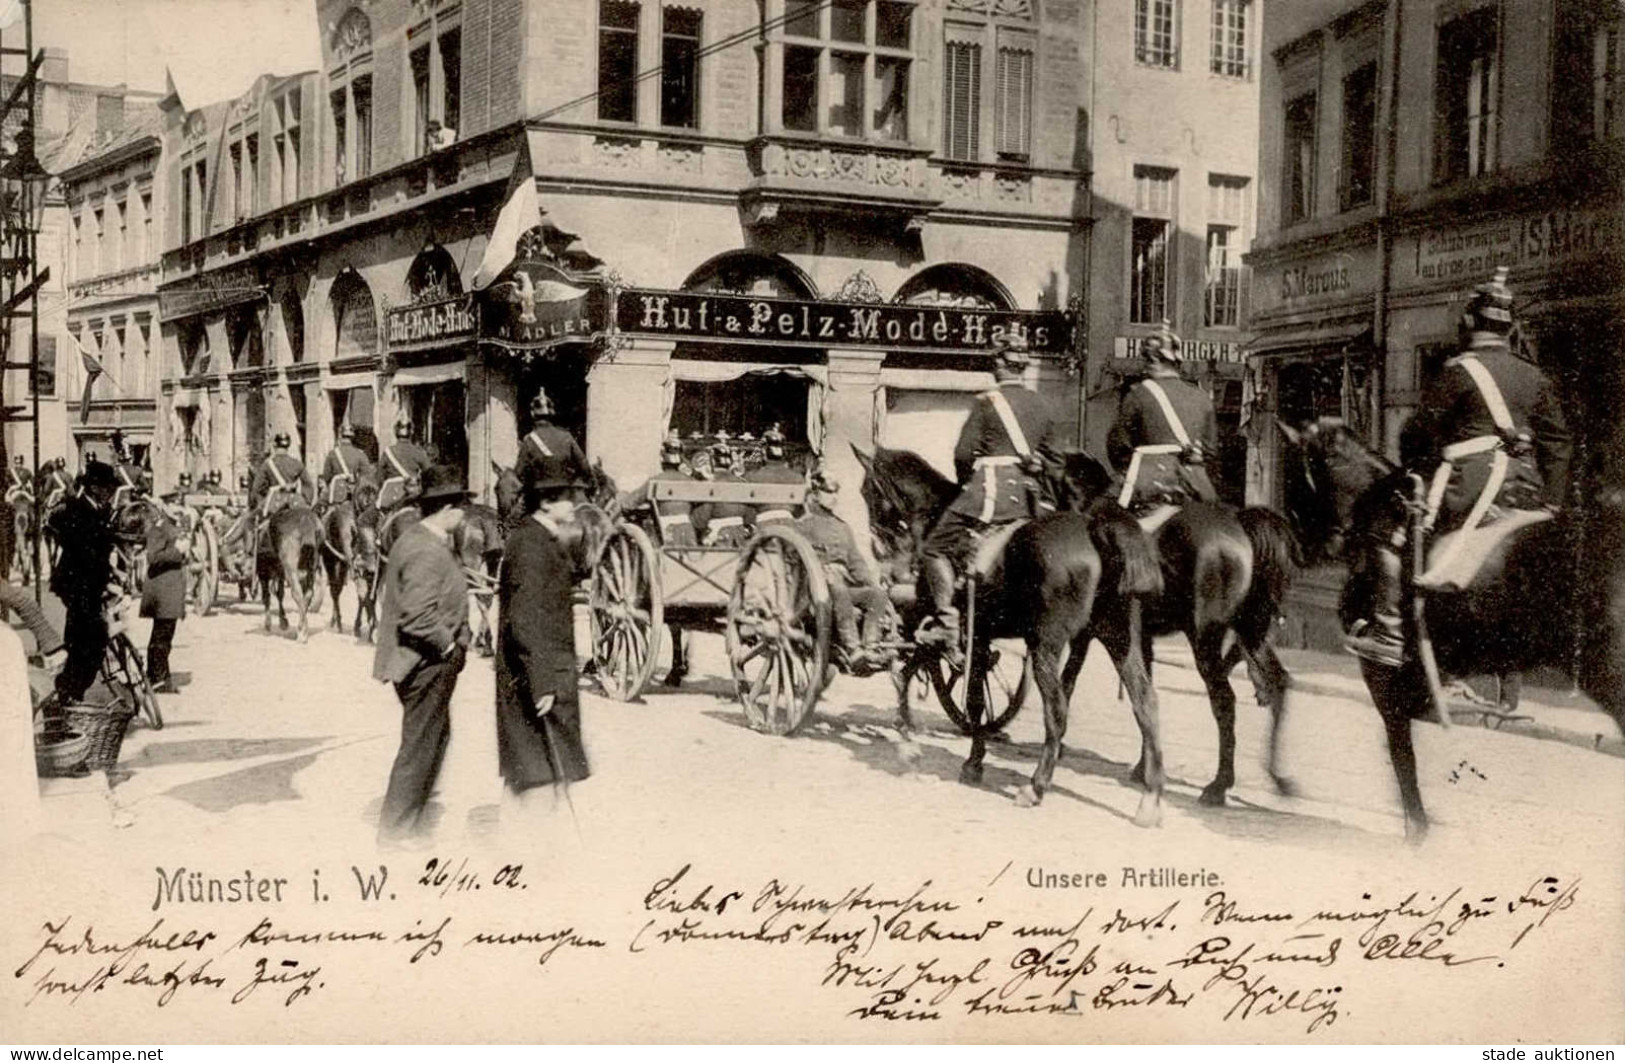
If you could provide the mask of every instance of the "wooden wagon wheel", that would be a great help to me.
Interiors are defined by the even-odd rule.
[[[619,701],[629,701],[639,697],[655,670],[663,628],[664,611],[658,555],[648,535],[636,525],[621,523],[604,543],[592,571],[589,597],[592,655],[598,679],[607,695]]]
[[[220,577],[220,555],[218,542],[212,524],[204,519],[199,519],[194,530],[192,546],[193,554],[190,563],[193,572],[192,595],[196,607],[201,615],[209,615],[218,598]]]
[[[810,715],[825,684],[831,637],[832,616],[828,587],[819,560],[805,537],[791,528],[768,526],[761,528],[741,554],[726,617],[726,642],[736,691],[751,727],[777,736],[793,733]]]
[[[1007,642],[1002,646],[994,643],[985,650],[990,663],[982,670],[983,714],[980,730],[984,735],[1002,731],[1015,717],[1028,698],[1032,688],[1031,670],[1026,653],[1016,651],[1015,644]],[[923,658],[919,666],[929,680],[945,713],[963,734],[974,735],[965,706],[966,692],[966,677],[964,673],[951,671],[941,656],[933,652]]]

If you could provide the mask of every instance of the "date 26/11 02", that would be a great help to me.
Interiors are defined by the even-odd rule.
[[[493,873],[470,867],[465,857],[454,864],[451,860],[434,857],[427,861],[417,883],[426,888],[439,891],[441,897],[451,893],[474,892],[486,887],[509,890],[522,890],[528,888],[521,878],[523,864],[505,864]]]

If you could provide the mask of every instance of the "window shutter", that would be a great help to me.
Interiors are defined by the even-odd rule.
[[[996,75],[996,147],[999,155],[1025,158],[1030,152],[1031,104],[1033,89],[1033,54],[1035,47],[1031,35],[1000,31]]]
[[[979,156],[980,47],[950,27],[946,47],[944,102],[945,111],[944,130],[944,151],[949,158],[974,162]]]

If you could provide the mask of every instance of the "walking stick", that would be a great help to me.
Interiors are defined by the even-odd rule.
[[[1429,700],[1427,720],[1449,730],[1451,723],[1434,650],[1425,617],[1425,601],[1416,584],[1416,579],[1425,569],[1425,532],[1427,524],[1427,509],[1424,483],[1419,475],[1411,475],[1413,494],[1411,508],[1412,514],[1410,578],[1407,582],[1407,589],[1411,599],[1412,617],[1417,639],[1418,655],[1425,678]]]
[[[568,779],[564,772],[555,741],[555,726],[552,720],[551,711],[540,713],[550,761],[555,774],[555,791],[562,794],[572,819],[572,823],[579,840],[584,841],[580,828],[579,820],[570,795]]]

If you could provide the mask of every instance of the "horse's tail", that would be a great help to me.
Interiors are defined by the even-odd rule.
[[[1131,514],[1112,500],[1095,505],[1090,514],[1090,536],[1108,569],[1118,572],[1118,593],[1123,596],[1144,595],[1161,595],[1163,588],[1163,578],[1151,541]]]
[[[1243,615],[1251,618],[1253,624],[1269,624],[1279,613],[1294,575],[1304,562],[1302,552],[1290,525],[1285,518],[1267,507],[1248,507],[1239,512],[1239,520],[1252,546],[1253,556],[1253,574],[1247,597],[1243,604]]]

